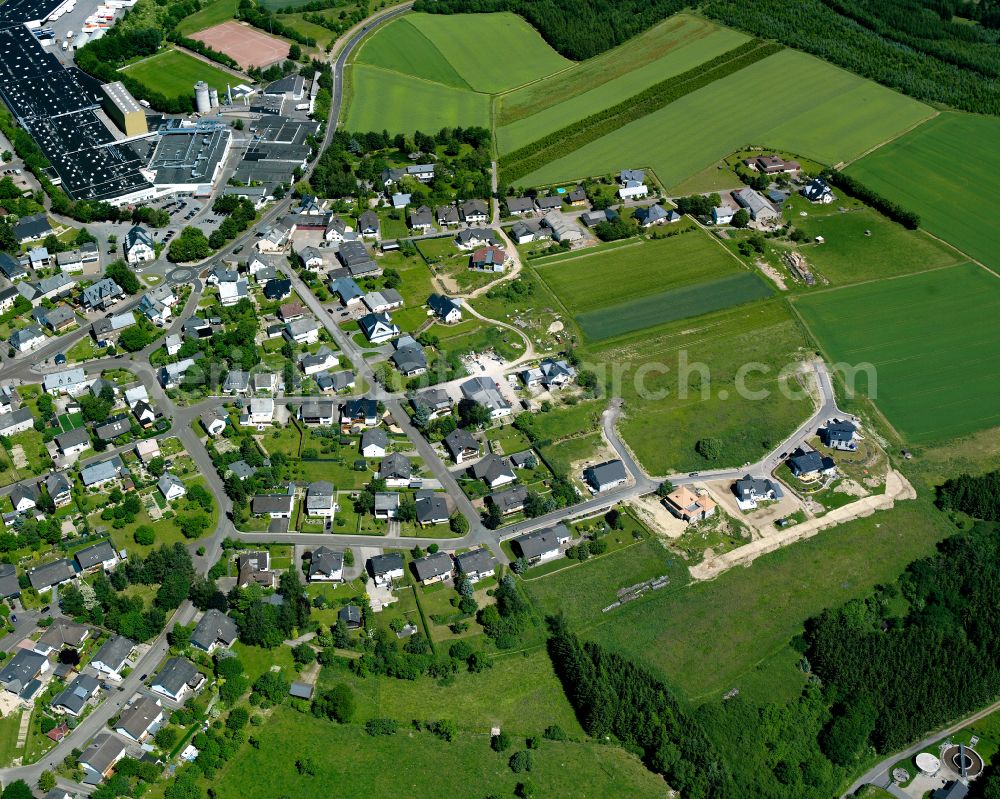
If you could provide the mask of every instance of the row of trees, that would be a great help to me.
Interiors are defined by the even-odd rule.
[[[253,0],[240,0],[237,12],[237,19],[246,22],[255,27],[276,35],[284,37],[305,46],[312,47],[316,46],[315,38],[304,35],[297,30],[284,24],[277,16],[267,9],[259,5]]]
[[[823,174],[829,183],[863,202],[892,220],[911,230],[917,229],[920,224],[920,218],[918,214],[902,207],[895,202],[879,194],[855,178],[842,172],[834,170],[830,170]]]

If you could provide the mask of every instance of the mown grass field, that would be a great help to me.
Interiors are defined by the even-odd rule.
[[[856,390],[870,397],[904,439],[922,443],[937,442],[1000,424],[1000,409],[995,401],[1000,391],[1000,278],[973,264],[799,297],[794,305],[833,362],[874,365],[878,383],[873,387],[860,380]]]
[[[233,75],[185,53],[171,49],[129,66],[122,70],[152,90],[161,92],[164,96],[171,97],[186,96],[193,93],[193,86],[198,80],[203,80],[221,92],[225,92],[227,85],[234,82]]]
[[[501,96],[498,103],[497,138],[500,152],[508,152],[530,143],[547,134],[640,92],[672,75],[677,75],[740,45],[748,37],[733,30],[720,28],[707,20],[684,14],[677,14],[619,47],[576,65],[560,74]]]
[[[523,186],[553,183],[580,177],[611,173],[627,167],[650,166],[664,185],[671,187],[751,142],[800,153],[823,163],[834,164],[856,158],[867,149],[903,131],[934,113],[928,106],[797,51],[785,50],[678,100],[522,178]]]
[[[894,277],[957,264],[965,260],[959,252],[921,231],[910,231],[868,208],[861,207],[843,214],[831,208],[828,214],[810,207],[808,218],[794,218],[794,224],[812,238],[822,236],[826,242],[801,247],[800,251],[819,274],[836,284],[842,285],[855,282]]]
[[[1000,119],[950,112],[944,112],[850,166],[846,171],[877,191],[920,214],[922,226],[993,268],[1000,270],[1000,229],[991,221],[988,211],[990,200],[986,192],[1000,180],[1000,153],[996,145],[1000,138]]]
[[[177,27],[178,32],[186,36],[235,18],[238,0],[214,0],[197,12],[183,19]]]
[[[515,786],[529,777],[539,796],[592,798],[626,796],[642,799],[665,796],[666,785],[661,778],[646,770],[638,759],[617,747],[585,743],[543,741],[534,755],[531,775],[517,775],[506,765],[511,752],[497,753],[490,749],[488,728],[475,735],[464,733],[448,743],[427,732],[411,732],[407,720],[395,736],[369,737],[359,725],[340,725],[280,707],[256,736],[261,740],[259,750],[245,745],[212,782],[219,799],[271,799],[284,795],[297,797],[334,796],[353,799],[402,795],[416,799],[493,794],[512,797]],[[463,714],[460,705],[420,715],[420,719],[458,718]],[[299,773],[294,763],[307,757],[316,765],[315,776]],[[514,748],[524,748],[521,740]]]
[[[649,473],[661,475],[756,461],[814,411],[811,399],[781,391],[784,384],[799,388],[794,378],[784,379],[780,370],[793,367],[808,353],[808,342],[785,302],[776,298],[652,328],[600,345],[585,348],[586,359],[611,382],[609,390],[625,399],[625,416],[618,425],[622,435]],[[694,451],[697,440],[717,437],[723,444],[718,462],[710,462]],[[615,370],[623,371],[621,379],[614,379]]]
[[[471,125],[490,126],[490,97],[486,95],[452,87],[364,64],[355,64],[350,70],[353,92],[346,114],[345,128],[355,131],[382,130],[410,133],[416,130],[436,131],[445,126]]]
[[[411,17],[405,17],[392,22],[366,41],[357,55],[356,63],[362,63],[462,89],[472,89],[469,84],[419,28],[411,22]]]
[[[303,17],[304,13],[283,14],[280,18],[281,22],[301,34],[308,37],[315,39],[319,48],[326,48],[337,38],[337,34],[330,30],[320,25],[306,21]]]
[[[696,704],[736,687],[752,701],[779,702],[795,698],[805,678],[796,665],[799,658],[788,642],[801,631],[803,622],[821,610],[865,594],[873,585],[892,579],[913,559],[930,553],[935,543],[953,532],[945,517],[925,502],[902,502],[893,511],[854,521],[759,558],[748,568],[732,569],[713,581],[686,584],[677,579],[667,588],[606,614],[600,612],[606,592],[669,569],[650,542],[529,583],[529,593],[546,613],[563,609],[577,632],[642,661],[663,675],[685,700]]]

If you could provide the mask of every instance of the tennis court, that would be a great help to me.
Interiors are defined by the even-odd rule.
[[[249,26],[230,20],[192,35],[191,38],[198,40],[215,50],[231,57],[244,69],[251,67],[266,67],[287,58],[289,50],[288,43]]]

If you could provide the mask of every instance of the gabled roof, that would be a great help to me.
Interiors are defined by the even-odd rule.
[[[367,429],[362,433],[361,442],[361,448],[363,449],[369,446],[376,446],[385,449],[389,446],[389,442],[387,434],[381,428]]]
[[[343,553],[324,546],[320,546],[313,550],[309,566],[309,577],[311,578],[315,575],[321,575],[328,576],[336,573],[342,570],[343,566]]]
[[[147,696],[142,696],[130,706],[123,711],[115,728],[124,730],[130,737],[137,740],[147,733],[154,722],[163,715],[163,709],[157,701]]]
[[[76,553],[75,558],[81,569],[86,569],[91,568],[116,557],[116,553],[109,541],[105,540],[94,545],[81,550]]]
[[[446,497],[443,493],[434,492],[424,496],[418,496],[415,501],[416,514],[418,521],[425,524],[447,519],[449,515],[448,503]]]
[[[479,548],[458,554],[455,558],[458,571],[465,574],[476,573],[482,574],[494,570],[497,564],[487,548]]]
[[[522,508],[527,497],[527,488],[523,486],[516,486],[505,491],[493,493],[486,496],[486,500],[496,506],[499,511],[503,514],[511,513]]]
[[[452,558],[444,552],[438,552],[413,561],[413,567],[419,580],[423,581],[429,579],[451,574],[453,567]]]
[[[37,590],[41,590],[73,578],[76,574],[71,563],[68,559],[63,558],[36,567],[28,571],[30,585]]]
[[[408,480],[412,473],[412,467],[408,457],[400,453],[390,453],[381,462],[378,474],[380,479]]]
[[[371,568],[373,575],[378,576],[390,573],[390,572],[403,570],[404,566],[403,556],[397,552],[392,552],[374,556],[369,559],[369,564]]]
[[[238,637],[238,631],[235,621],[227,615],[216,609],[212,608],[205,612],[192,633],[191,642],[203,649],[208,650],[215,642],[220,642],[229,647]]]
[[[92,663],[101,662],[114,671],[120,671],[127,661],[128,657],[137,644],[131,640],[119,635],[113,635],[101,646],[92,659]]]
[[[471,449],[478,452],[480,447],[479,443],[473,435],[467,430],[463,428],[456,428],[444,438],[444,444],[453,456],[458,454],[466,450]]]
[[[93,676],[86,674],[80,674],[61,692],[52,700],[51,705],[65,707],[75,715],[81,712],[89,699],[95,695],[100,687],[99,681]]]
[[[167,692],[176,696],[186,685],[193,687],[202,681],[203,677],[196,667],[186,659],[179,657],[171,657],[166,662],[151,684],[160,686]]]
[[[525,558],[534,558],[559,549],[559,539],[569,537],[569,531],[563,524],[558,526],[534,531],[514,538],[513,542],[517,544]]]
[[[475,478],[484,480],[490,484],[501,478],[506,477],[514,479],[515,475],[506,459],[502,458],[495,454],[488,454],[471,467],[470,471]]]

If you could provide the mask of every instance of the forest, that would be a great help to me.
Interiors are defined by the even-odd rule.
[[[943,511],[959,511],[979,519],[994,521],[1000,521],[1000,469],[980,476],[965,474],[947,481],[938,489],[937,504]]]

